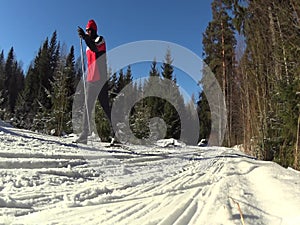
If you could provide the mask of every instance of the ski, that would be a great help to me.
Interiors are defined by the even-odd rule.
[[[75,141],[74,141],[68,144],[67,145],[71,147],[90,147],[95,148],[101,150],[102,148],[109,149],[115,149],[113,148],[122,149],[131,152],[133,152],[133,150],[128,146],[121,143],[112,143],[114,144],[108,143],[92,141],[89,141],[86,143],[79,143]],[[100,145],[98,146],[91,145],[91,142],[94,143],[92,142],[100,143]]]

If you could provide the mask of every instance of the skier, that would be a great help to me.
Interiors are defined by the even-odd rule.
[[[111,134],[111,144],[115,143],[114,142],[114,134],[111,122],[111,109],[109,105],[108,88],[108,79],[106,59],[106,45],[103,36],[99,36],[97,33],[97,26],[94,20],[89,20],[86,26],[86,32],[80,27],[78,27],[78,33],[79,37],[83,39],[87,46],[86,52],[87,62],[88,69],[86,79],[86,110],[84,110],[83,121],[83,130],[76,142],[86,144],[88,135],[90,131],[90,120],[93,108],[95,105],[97,97],[108,119],[110,124]]]

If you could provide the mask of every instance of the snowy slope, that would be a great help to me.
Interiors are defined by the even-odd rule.
[[[60,138],[38,134],[33,132],[8,127],[1,123],[0,130],[0,224],[101,224],[138,224],[182,225],[191,224],[244,224],[300,224],[300,173],[289,169],[285,169],[272,162],[259,161],[245,155],[237,150],[219,147],[194,147],[182,145],[175,147],[147,146],[129,146],[125,149],[117,148],[106,149],[103,143],[92,142],[87,145],[74,146],[69,138]]]

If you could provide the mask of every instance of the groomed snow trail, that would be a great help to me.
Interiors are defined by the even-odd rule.
[[[129,146],[129,150],[118,148],[105,148],[103,143],[93,143],[93,146],[83,145],[76,147],[66,139],[42,135],[31,132],[5,127],[0,128],[0,172],[1,176],[0,185],[0,224],[97,224],[102,225],[127,224],[172,225],[203,224],[241,224],[241,216],[246,224],[300,224],[300,174],[294,171],[285,169],[273,163],[259,161],[247,156],[240,152],[233,149],[214,147],[203,148],[187,146],[162,148],[157,146]]]

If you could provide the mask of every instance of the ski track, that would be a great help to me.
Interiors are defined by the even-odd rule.
[[[256,171],[259,166],[267,163],[256,161],[232,149],[206,147],[208,148],[188,147],[182,148],[178,147],[164,148],[159,147],[145,148],[138,146],[129,146],[127,150],[120,148],[105,148],[103,143],[95,143],[91,146],[80,145],[76,148],[66,139],[41,135],[36,133],[9,128],[1,128],[0,133],[0,174],[2,178],[0,182],[0,217],[5,219],[4,224],[108,224],[126,224],[171,225],[206,224],[209,217],[209,224],[242,224],[236,201],[243,211],[244,220],[246,224],[267,224],[271,221],[278,225],[282,219],[260,207],[258,199],[248,186],[255,183],[247,176]],[[75,216],[81,220],[74,222]],[[19,147],[12,150],[15,146]]]

